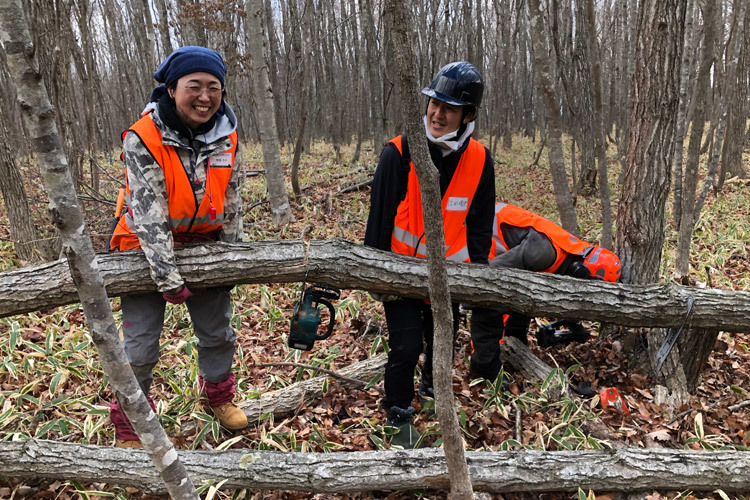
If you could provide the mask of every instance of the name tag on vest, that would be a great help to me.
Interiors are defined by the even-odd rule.
[[[231,161],[232,157],[231,153],[223,152],[225,153],[218,153],[210,156],[209,159],[211,167],[227,167],[231,166]]]
[[[468,208],[468,201],[469,201],[468,197],[449,197],[446,207],[446,211],[466,211]]]

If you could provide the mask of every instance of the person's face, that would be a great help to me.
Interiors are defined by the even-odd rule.
[[[202,72],[196,72],[184,76],[178,79],[174,90],[170,90],[170,94],[174,99],[178,116],[185,124],[192,128],[196,128],[210,119],[218,109],[222,100],[222,89],[220,80],[210,73]]]
[[[430,98],[426,112],[428,130],[433,137],[437,138],[449,133],[454,132],[460,127],[461,123],[462,110],[461,106],[455,106],[433,98]]]

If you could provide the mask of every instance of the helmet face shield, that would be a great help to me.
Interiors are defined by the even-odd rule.
[[[481,76],[476,68],[468,62],[462,61],[447,64],[439,70],[429,87],[425,87],[422,91],[423,95],[457,106],[480,106],[483,94],[484,86]]]
[[[597,245],[589,253],[584,260],[584,265],[588,268],[592,278],[612,282],[617,282],[621,274],[621,264],[619,258],[612,252]]]

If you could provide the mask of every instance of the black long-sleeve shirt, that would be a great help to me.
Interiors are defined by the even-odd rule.
[[[402,138],[403,159],[396,146],[390,143],[385,146],[381,154],[372,185],[370,209],[364,242],[365,245],[383,250],[390,250],[395,218],[399,205],[406,195],[407,189],[410,157],[406,136]],[[490,152],[485,148],[485,162],[480,180],[466,219],[468,252],[472,263],[488,263],[488,255],[491,243],[494,217],[495,190],[494,163]],[[444,157],[437,146],[428,141],[431,158],[440,175],[441,196],[444,195],[452,179],[459,161],[469,142],[468,138],[459,150]]]

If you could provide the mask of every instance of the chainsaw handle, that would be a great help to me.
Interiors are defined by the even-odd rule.
[[[324,340],[328,338],[331,334],[335,325],[335,310],[332,304],[327,300],[323,298],[319,298],[315,301],[316,307],[320,304],[324,305],[328,308],[330,315],[329,323],[326,332],[320,335],[315,335],[315,340]]]

